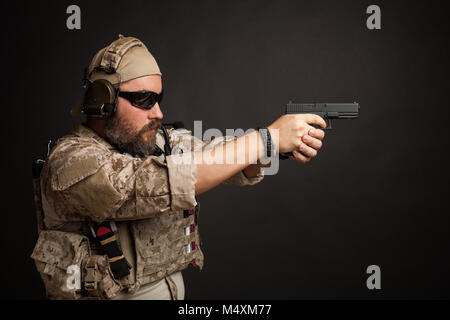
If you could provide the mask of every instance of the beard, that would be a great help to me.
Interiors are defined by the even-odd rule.
[[[145,157],[152,155],[155,151],[157,147],[156,142],[156,135],[158,130],[161,126],[161,119],[156,119],[144,126],[137,133],[133,128],[132,124],[124,119],[122,119],[116,114],[106,120],[104,132],[109,141],[120,150],[134,156]],[[153,129],[156,131],[152,133],[146,132]]]

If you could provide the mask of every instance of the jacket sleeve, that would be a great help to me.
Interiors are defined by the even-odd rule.
[[[183,131],[189,134],[191,140],[190,143],[191,144],[190,149],[196,151],[204,150],[208,150],[216,147],[233,141],[236,137],[230,136],[218,137],[213,139],[210,141],[203,141],[192,135],[191,135],[189,131],[185,130]],[[247,178],[242,170],[233,176],[229,178],[222,183],[227,184],[231,184],[243,186],[252,185],[256,184],[263,180],[264,176],[263,170],[257,176],[253,177]],[[181,140],[175,143],[180,146],[184,144],[185,149],[186,145],[185,139],[179,139]]]
[[[47,161],[41,177],[41,187],[43,191],[43,203],[45,215],[48,212],[60,221],[75,221],[81,218],[88,218],[98,222],[108,220],[132,220],[148,218],[170,210],[189,209],[196,205],[195,195],[196,165],[189,161],[179,161],[189,155],[175,155],[167,157],[167,163],[155,156],[144,158],[136,158],[110,151],[105,147],[98,145],[84,145],[80,143],[67,146],[61,145],[52,154]]]

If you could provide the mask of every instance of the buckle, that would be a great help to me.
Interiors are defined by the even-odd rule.
[[[98,278],[97,279],[98,274],[98,270],[97,265],[94,261],[94,263],[89,262],[85,267],[86,273],[84,280],[84,286],[86,290],[90,292],[91,291],[97,290]]]

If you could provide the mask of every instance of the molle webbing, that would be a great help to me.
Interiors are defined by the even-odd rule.
[[[202,269],[203,265],[204,257],[201,249],[202,245],[198,231],[198,217],[200,206],[198,201],[196,207],[186,210],[170,211],[151,219],[134,221],[130,225],[136,248],[136,280],[141,286],[164,278],[178,271],[185,270],[189,265]]]
[[[119,35],[119,39],[110,44],[106,49],[99,66],[103,68],[103,69],[108,70],[112,73],[116,71],[119,65],[122,58],[128,50],[135,46],[141,46],[146,47],[141,41],[136,38],[132,37],[124,37],[121,35]]]

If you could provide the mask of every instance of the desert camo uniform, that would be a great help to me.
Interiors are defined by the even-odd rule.
[[[144,158],[135,157],[120,152],[89,128],[78,124],[70,134],[59,139],[46,161],[41,173],[40,187],[43,216],[43,227],[32,255],[46,287],[48,297],[54,299],[110,299],[126,294],[138,294],[146,287],[168,286],[172,299],[184,299],[184,293],[180,271],[190,266],[203,268],[204,258],[198,229],[199,205],[195,198],[196,165],[192,159],[192,151],[211,148],[230,141],[235,137],[217,138],[209,142],[204,142],[192,136],[190,131],[169,129],[170,143],[176,154],[167,156],[163,154]],[[130,274],[120,279],[115,279],[108,265],[108,260],[91,234],[90,225],[104,221],[114,221],[117,227],[117,240],[123,251],[124,256],[131,266]],[[262,173],[250,179],[240,172],[224,182],[240,185],[254,185],[263,179]],[[157,146],[163,149],[164,139],[160,129],[156,141]],[[72,270],[80,270],[80,279],[76,278]],[[213,214],[211,207],[208,213]]]

